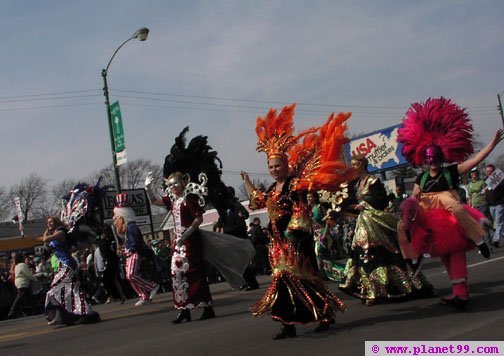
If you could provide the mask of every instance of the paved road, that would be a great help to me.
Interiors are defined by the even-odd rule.
[[[269,281],[269,277],[259,277],[262,289],[250,292],[232,291],[226,283],[211,285],[215,301],[216,319],[173,325],[169,321],[176,316],[169,293],[156,296],[153,304],[141,307],[133,307],[133,299],[124,305],[113,304],[96,306],[96,310],[102,315],[103,322],[92,325],[81,325],[70,327],[49,327],[42,316],[31,317],[0,322],[0,355],[33,355],[43,353],[55,355],[155,355],[161,354],[180,355],[363,355],[365,340],[455,340],[504,340],[504,248],[497,249],[491,260],[485,260],[475,253],[469,253],[471,300],[465,312],[458,312],[446,306],[438,305],[438,298],[419,299],[400,303],[364,306],[359,301],[337,291],[348,307],[348,312],[337,315],[336,324],[327,333],[313,334],[313,325],[299,327],[299,338],[275,341],[270,338],[276,333],[279,324],[271,321],[269,317],[253,317],[247,310],[261,295]],[[440,295],[448,294],[450,290],[446,273],[438,260],[429,260],[422,271],[439,291]],[[332,289],[337,290],[337,285],[331,284]],[[193,319],[200,315],[198,310]]]

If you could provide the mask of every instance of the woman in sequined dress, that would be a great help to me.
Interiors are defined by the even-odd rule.
[[[198,227],[203,221],[203,209],[198,202],[198,196],[194,194],[187,194],[186,187],[189,182],[188,175],[178,172],[174,172],[165,180],[170,193],[162,198],[156,198],[151,189],[147,189],[151,204],[165,207],[173,214],[174,222],[175,239],[172,248],[171,272],[172,282],[173,300],[175,308],[179,310],[178,317],[171,322],[178,324],[184,321],[191,322],[191,309],[204,307],[204,311],[198,320],[210,319],[215,317],[212,298],[207,280],[202,241]],[[146,187],[150,187],[150,180]]]
[[[50,290],[46,294],[45,310],[49,325],[56,325],[61,323],[69,325],[76,323],[90,323],[100,321],[100,317],[98,313],[93,311],[85,299],[85,295],[80,286],[77,276],[77,263],[70,253],[71,246],[70,237],[65,226],[58,217],[49,217],[47,220],[47,229],[42,237],[37,238],[38,241],[48,244],[54,250],[59,262],[59,269],[52,281]]]
[[[349,294],[359,298],[367,305],[372,305],[379,301],[392,301],[417,295],[430,296],[435,294],[433,287],[420,273],[414,278],[414,271],[411,265],[402,257],[397,238],[397,230],[398,218],[394,215],[384,211],[388,203],[385,189],[379,178],[370,176],[367,170],[368,163],[366,157],[354,157],[351,165],[359,171],[359,176],[356,187],[358,204],[352,207],[360,212],[356,222],[355,232],[349,258],[346,264],[343,280],[339,288]]]
[[[314,250],[314,241],[311,232],[311,225],[310,208],[306,200],[306,192],[292,191],[295,178],[288,176],[288,169],[285,157],[269,157],[268,162],[269,172],[276,182],[264,193],[258,191],[251,182],[247,173],[242,172],[243,179],[250,196],[250,207],[254,209],[267,208],[270,219],[270,223],[268,227],[271,244],[269,255],[272,271],[272,282],[264,295],[251,309],[253,314],[257,315],[269,312],[273,320],[283,323],[279,332],[273,339],[280,339],[296,336],[296,324],[305,324],[313,322],[321,323],[316,327],[315,332],[328,330],[331,323],[334,323],[334,312],[347,310],[345,306],[334,293],[327,288],[319,277]]]

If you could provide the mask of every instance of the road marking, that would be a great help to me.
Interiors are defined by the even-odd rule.
[[[16,340],[17,339],[29,337],[39,335],[47,334],[56,330],[64,330],[64,328],[53,329],[51,328],[52,329],[41,330],[30,332],[21,332],[8,334],[0,336],[0,342]]]
[[[504,255],[503,257],[500,257],[491,259],[481,262],[466,266],[469,267],[467,268],[477,266],[492,262],[497,261],[503,259],[504,259]]]
[[[504,259],[504,255],[503,257],[493,258],[492,259],[477,263],[473,264],[467,266],[467,268],[469,268],[477,266],[482,265],[493,262],[503,259]],[[445,274],[448,272],[446,271],[441,272],[444,274]]]

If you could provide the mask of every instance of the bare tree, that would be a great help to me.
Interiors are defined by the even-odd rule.
[[[265,191],[272,184],[267,179],[253,178],[252,179],[252,183],[258,190]],[[238,195],[237,195],[240,199],[244,198],[245,199],[249,199],[249,195],[247,190],[244,184],[243,184],[239,186]]]
[[[484,144],[482,140],[481,142],[481,135],[479,134],[474,134],[473,137],[473,148],[474,152],[478,152],[482,150],[485,146],[485,142]]]
[[[51,187],[49,191],[47,199],[37,208],[37,215],[48,216],[55,215],[59,214],[62,208],[62,198],[78,183],[80,183],[74,179],[66,179]]]
[[[4,187],[0,187],[0,221],[4,221],[11,218],[10,214],[12,214],[13,206],[14,202],[10,199],[6,189]]]
[[[47,195],[47,180],[35,173],[31,173],[27,178],[23,178],[20,184],[11,188],[9,195],[11,200],[15,197],[20,197],[21,207],[25,220],[28,221],[31,216],[29,216],[33,213],[34,218],[43,217],[43,213],[39,210],[46,199]]]
[[[93,173],[90,178],[88,184],[96,184],[101,178],[100,185],[100,186],[104,187],[109,186],[113,187],[115,186],[115,182],[114,171],[111,165]]]
[[[126,189],[136,189],[144,187],[144,181],[146,176],[148,172],[153,172],[154,181],[153,186],[157,187],[162,185],[162,170],[160,165],[152,163],[152,161],[145,159],[140,158],[127,163],[123,167],[120,172],[121,181],[121,185]]]
[[[144,180],[148,172],[153,172],[154,179],[153,186],[156,187],[161,187],[162,183],[162,169],[160,165],[152,163],[152,161],[140,158],[129,162],[119,167],[119,175],[122,189],[134,189],[143,188],[144,184]],[[115,180],[114,171],[111,167],[107,167],[95,172],[92,176],[92,180],[97,182],[100,177],[102,177],[101,186],[115,186]]]

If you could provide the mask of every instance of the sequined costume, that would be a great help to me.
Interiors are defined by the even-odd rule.
[[[172,201],[169,196],[165,196],[163,200],[168,210],[172,212],[174,219],[174,230],[176,235],[171,262],[171,268],[173,300],[176,309],[191,309],[201,307],[207,307],[212,305],[212,298],[206,276],[203,248],[200,231],[196,231],[179,246],[176,243],[195,218],[203,215],[203,209],[198,203],[198,196],[189,194],[185,197],[179,197]]]
[[[51,321],[56,310],[60,310],[62,317],[62,321],[67,324],[72,324],[78,320],[81,322],[92,322],[100,320],[98,313],[93,311],[85,299],[85,295],[80,286],[77,276],[77,263],[70,253],[70,247],[69,236],[65,227],[58,227],[57,230],[62,231],[65,237],[65,241],[53,240],[49,242],[49,246],[54,250],[59,262],[59,268],[52,281],[50,290],[46,293],[45,310],[46,316]]]
[[[327,231],[327,227],[325,226],[323,210],[319,203],[312,208],[311,214],[313,222],[312,222],[315,245],[315,250],[317,261],[319,261],[319,266],[322,266],[324,275],[329,279],[336,282],[340,282],[344,271],[345,266],[337,262],[332,252],[332,244],[335,243],[336,236],[331,228]]]
[[[433,293],[433,288],[420,273],[413,279],[414,270],[402,257],[397,240],[397,227],[398,219],[395,215],[382,211],[387,206],[385,189],[379,178],[367,175],[364,182],[357,180],[357,199],[364,208],[357,218],[354,237],[349,258],[346,264],[343,283],[339,286],[341,290],[359,298],[367,304],[372,304],[379,300],[393,300],[414,295],[421,292],[429,295]]]
[[[317,276],[313,242],[313,237],[310,232],[311,226],[309,207],[302,192],[292,190],[295,185],[295,179],[289,178],[284,184],[281,192],[275,192],[275,183],[266,193],[254,192],[251,197],[251,208],[256,209],[267,207],[270,219],[270,223],[268,227],[271,244],[269,255],[272,271],[272,282],[261,299],[250,309],[254,315],[270,313],[272,318],[285,324],[302,324],[320,321],[331,321],[334,317],[334,312],[346,310],[346,306],[333,292],[329,290]]]

